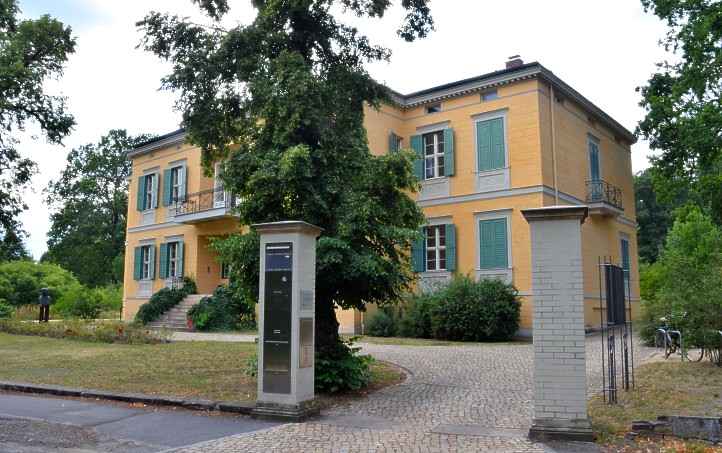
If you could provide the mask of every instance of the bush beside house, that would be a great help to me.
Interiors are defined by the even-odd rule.
[[[468,276],[460,275],[452,278],[448,285],[438,287],[430,291],[412,295],[397,312],[389,308],[382,308],[369,320],[368,333],[375,336],[399,336],[419,338],[434,338],[442,340],[469,341],[503,341],[511,339],[519,328],[521,302],[518,298],[518,292],[514,287],[498,280],[484,280],[476,281]]]
[[[188,317],[191,321],[195,330],[206,331],[241,330],[255,328],[254,309],[254,304],[247,301],[238,296],[238,292],[227,286],[223,285],[216,288],[212,296],[204,298],[188,311]]]
[[[141,324],[145,325],[158,319],[163,314],[181,302],[186,296],[197,293],[197,288],[195,282],[188,277],[184,277],[182,286],[178,288],[164,288],[153,294],[149,301],[141,306],[134,319]]]

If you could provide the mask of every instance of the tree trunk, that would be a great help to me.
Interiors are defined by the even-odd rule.
[[[330,300],[317,300],[315,314],[315,350],[322,358],[333,359],[339,356],[339,350],[340,339],[338,331],[339,324],[336,318],[334,303]]]

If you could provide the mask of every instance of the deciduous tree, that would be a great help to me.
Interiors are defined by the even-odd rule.
[[[21,197],[22,191],[29,181],[35,169],[35,164],[31,159],[23,158],[17,148],[18,140],[16,133],[23,130],[28,122],[36,123],[49,142],[59,144],[70,131],[74,123],[73,117],[67,112],[65,98],[45,94],[43,84],[49,79],[60,77],[68,57],[75,49],[75,41],[71,34],[71,29],[47,15],[34,20],[18,18],[20,11],[16,0],[0,0],[0,239],[4,242],[18,242],[24,234],[17,220],[17,215],[26,207]]]
[[[163,87],[180,93],[178,104],[191,141],[202,148],[205,164],[225,158],[225,180],[230,189],[244,200],[238,210],[242,224],[297,219],[318,225],[325,230],[317,245],[316,340],[317,352],[326,359],[341,353],[334,307],[362,308],[368,303],[384,303],[397,299],[413,280],[408,261],[408,250],[424,217],[408,193],[417,188],[409,151],[376,158],[370,153],[363,123],[365,104],[376,106],[390,97],[387,89],[372,79],[364,67],[365,63],[390,59],[390,50],[374,44],[356,28],[340,23],[341,11],[361,17],[382,18],[392,3],[388,0],[342,0],[252,1],[258,13],[252,23],[223,30],[219,20],[229,12],[227,0],[194,0],[214,23],[210,26],[195,25],[181,18],[152,12],[139,25],[145,34],[144,48],[173,63],[173,72],[162,80]],[[407,13],[397,33],[408,42],[427,35],[433,27],[427,0],[400,0]],[[237,239],[237,260],[232,263],[238,278],[249,278],[240,271],[258,269],[257,238],[251,233]]]
[[[128,196],[128,178],[131,168],[125,152],[151,137],[147,135],[131,136],[124,130],[111,130],[95,144],[89,144],[72,149],[67,156],[67,165],[57,180],[51,182],[46,190],[48,203],[56,209],[51,215],[51,227],[48,233],[48,250],[42,259],[59,264],[74,273],[83,284],[94,286],[120,282],[122,275],[114,267],[116,259],[124,250]]]

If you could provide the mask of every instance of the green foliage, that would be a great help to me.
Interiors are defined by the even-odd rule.
[[[250,377],[257,377],[258,373],[258,354],[254,353],[246,359],[243,369],[243,374]]]
[[[51,215],[51,225],[48,235],[48,250],[42,260],[56,263],[73,272],[84,285],[97,286],[111,283],[118,284],[122,281],[122,258],[125,245],[126,219],[128,207],[128,179],[131,169],[131,163],[125,151],[152,137],[148,135],[131,136],[124,130],[111,130],[95,144],[88,144],[72,149],[67,156],[67,165],[57,180],[51,182],[46,190],[48,204],[56,209]]]
[[[141,344],[155,344],[169,341],[169,336],[167,332],[159,332],[146,329],[118,321],[92,322],[77,320],[65,320],[46,323],[31,323],[19,321],[0,320],[0,332],[22,335],[28,335],[106,343]]]
[[[656,261],[664,243],[668,231],[672,224],[672,213],[675,208],[683,204],[685,194],[681,194],[671,201],[664,197],[659,197],[655,189],[655,171],[652,167],[634,175],[638,241],[639,256],[643,262],[652,263]]]
[[[663,41],[666,50],[671,53],[670,58],[658,65],[657,71],[641,89],[642,98],[641,105],[646,109],[646,117],[639,123],[638,134],[649,142],[651,149],[657,151],[651,159],[654,169],[661,176],[653,182],[659,197],[671,201],[682,192],[689,192],[690,199],[712,217],[717,224],[722,224],[722,152],[722,90],[718,89],[722,69],[722,54],[719,43],[722,38],[722,2],[708,0],[641,0],[645,9],[655,14],[670,27]]]
[[[495,279],[476,281],[468,276],[461,275],[454,277],[448,285],[437,290],[437,303],[432,312],[432,326],[433,336],[438,339],[465,341],[501,341],[511,339],[519,328],[520,305],[515,287]]]
[[[56,302],[69,291],[80,288],[80,284],[71,273],[57,265],[44,263],[37,263],[30,261],[14,261],[0,264],[0,298],[5,299],[8,304],[15,306],[37,304],[41,288],[48,287],[52,301]]]
[[[141,306],[135,317],[136,322],[144,325],[154,321],[166,312],[182,301],[187,295],[196,293],[197,289],[194,281],[188,277],[184,277],[182,286],[178,288],[164,288],[153,294],[149,301]]]
[[[5,300],[0,299],[0,319],[3,319],[10,318],[13,316],[15,309],[4,301]]]
[[[390,50],[373,44],[355,28],[338,22],[343,12],[379,19],[390,6],[388,1],[312,0],[303,2],[252,2],[258,13],[250,24],[223,30],[220,23],[210,27],[197,25],[177,16],[150,13],[137,25],[145,32],[144,47],[170,63],[174,71],[163,79],[163,87],[176,91],[189,139],[201,147],[207,169],[215,160],[224,160],[224,183],[229,190],[245,201],[236,209],[242,225],[291,219],[304,220],[325,229],[317,244],[316,313],[316,349],[325,360],[334,356],[340,346],[334,307],[362,308],[367,304],[399,300],[414,280],[408,261],[408,252],[423,220],[422,211],[408,195],[419,187],[412,170],[413,153],[405,151],[377,157],[370,152],[363,122],[365,105],[376,105],[389,98],[389,91],[371,78],[364,67],[365,63],[389,59]],[[252,233],[229,239],[229,248],[235,247],[231,278],[256,300],[259,262],[256,238]],[[433,27],[427,0],[401,0],[401,5],[407,13],[397,33],[406,41],[426,36]],[[196,3],[216,22],[228,12],[226,0],[197,0]]]
[[[682,331],[687,344],[691,346],[703,346],[715,337],[709,333],[722,328],[722,300],[719,296],[719,292],[722,287],[722,231],[712,221],[710,217],[704,214],[696,206],[679,211],[659,260],[655,266],[645,271],[642,289],[644,318],[647,326],[646,332],[649,336],[652,323],[660,324],[659,318],[666,317],[670,326]]]
[[[366,328],[366,332],[368,335],[380,337],[392,337],[396,335],[397,331],[397,324],[392,312],[386,308],[381,308],[369,318]]]
[[[432,315],[434,308],[439,304],[438,291],[434,292],[423,292],[410,295],[403,306],[401,318],[399,322],[399,329],[398,334],[403,337],[420,338],[433,338],[432,319]]]
[[[53,307],[53,313],[68,318],[97,319],[104,312],[119,313],[122,305],[122,289],[118,286],[111,285],[104,287],[90,289],[83,286],[78,286],[63,294]]]
[[[63,138],[69,134],[74,123],[73,117],[67,112],[65,98],[44,94],[45,81],[59,78],[63,72],[63,67],[69,55],[75,51],[75,41],[71,34],[71,29],[46,14],[37,19],[22,19],[17,0],[1,0],[0,5],[0,260],[15,259],[24,254],[21,240],[24,234],[17,220],[17,215],[26,208],[22,194],[36,168],[32,160],[22,157],[16,147],[18,143],[16,133],[24,130],[28,122],[36,123],[49,143],[60,144]]]
[[[370,365],[375,360],[369,355],[358,354],[361,348],[353,346],[354,338],[347,341],[341,341],[329,356],[316,354],[315,363],[315,391],[322,393],[335,393],[360,390],[369,384],[371,377]]]
[[[205,297],[188,311],[188,317],[193,323],[194,329],[201,331],[222,331],[255,328],[255,304],[238,297],[236,292],[226,286],[218,286],[211,297]]]
[[[651,264],[641,263],[639,271],[640,277],[641,310],[640,325],[640,335],[646,345],[653,345],[655,340],[656,330],[660,325],[660,318],[669,314],[659,309],[660,305],[658,295],[663,282],[662,263],[656,262]]]

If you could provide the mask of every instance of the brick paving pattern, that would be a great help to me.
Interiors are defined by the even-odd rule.
[[[532,345],[519,343],[425,347],[364,344],[364,351],[379,359],[400,365],[411,373],[404,383],[374,393],[362,401],[356,401],[328,410],[320,419],[300,424],[288,424],[263,431],[229,437],[180,449],[173,451],[190,453],[241,452],[389,452],[443,452],[452,451],[521,452],[554,452],[553,448],[529,441],[525,436],[532,419]],[[598,336],[586,337],[588,393],[599,393],[601,386],[601,345]],[[637,346],[635,350],[637,361],[649,353],[648,349]],[[578,451],[588,451],[588,445]]]

